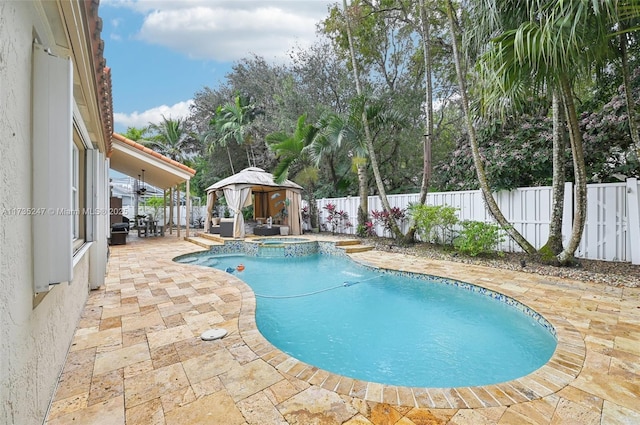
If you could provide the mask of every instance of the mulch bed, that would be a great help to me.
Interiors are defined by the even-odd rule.
[[[574,266],[566,267],[559,267],[541,263],[536,259],[523,253],[508,253],[488,255],[473,257],[463,255],[451,250],[451,248],[430,244],[418,243],[407,246],[399,246],[394,240],[386,238],[362,238],[362,244],[374,245],[377,250],[395,252],[434,259],[481,265],[510,270],[516,270],[548,276],[552,276],[602,284],[611,286],[640,287],[640,265],[633,265],[627,262],[619,262],[577,259]]]

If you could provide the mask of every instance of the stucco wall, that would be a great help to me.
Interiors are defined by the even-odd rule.
[[[34,27],[45,43],[51,32],[41,20],[44,15],[38,1],[0,1],[0,165],[0,214],[0,340],[0,424],[30,425],[42,423],[88,293],[88,255],[80,260],[74,270],[74,282],[59,284],[34,308],[33,290],[31,218],[27,215],[12,213],[11,208],[29,207],[31,203],[31,79],[31,54]]]

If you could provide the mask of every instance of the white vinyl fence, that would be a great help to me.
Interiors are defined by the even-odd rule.
[[[579,258],[640,263],[640,182],[633,177],[624,183],[590,184],[587,188],[587,217],[582,239],[576,254]],[[548,238],[551,213],[552,187],[536,187],[534,188],[523,188],[495,193],[494,197],[506,218],[534,247],[539,248],[545,244]],[[485,205],[481,190],[429,193],[427,200],[428,205],[448,205],[457,208],[457,214],[460,221],[469,220],[489,222],[494,221]],[[356,232],[359,197],[345,197],[343,198],[328,198],[317,200],[320,224],[325,229],[327,212],[324,207],[329,204],[334,204],[337,211],[346,211],[353,226],[340,228],[335,231],[352,235]],[[569,240],[573,221],[574,192],[572,183],[566,183],[564,196],[563,239],[565,243]],[[418,194],[387,195],[391,206],[406,209],[409,204],[418,202]],[[369,210],[383,210],[379,196],[369,196]],[[522,250],[509,238],[500,247],[501,251],[518,251]],[[376,231],[379,236],[388,236],[381,227],[377,226]],[[403,232],[407,231],[410,223],[406,220],[401,224]]]
[[[200,228],[206,218],[206,206],[191,206],[190,211],[189,224],[191,228]],[[138,215],[151,215],[155,218],[162,221],[164,218],[165,213],[161,207],[156,212],[156,209],[152,207],[140,205],[138,208]],[[186,226],[186,206],[173,206],[173,218],[174,224],[178,224],[181,226]],[[133,206],[123,206],[123,215],[134,221],[135,214]],[[169,216],[169,207],[167,207],[166,211],[167,221]],[[180,223],[178,223],[178,208],[180,208]]]

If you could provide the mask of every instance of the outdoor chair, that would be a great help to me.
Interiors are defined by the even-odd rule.
[[[148,233],[147,221],[143,218],[138,218],[137,223],[138,238],[143,236],[146,237]]]

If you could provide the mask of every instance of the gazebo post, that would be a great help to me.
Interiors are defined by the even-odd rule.
[[[189,231],[190,229],[190,224],[189,222],[191,217],[190,212],[190,182],[191,181],[187,180],[185,186],[186,184],[186,235],[184,236],[189,237],[190,235]]]
[[[174,200],[173,187],[170,187],[169,190],[170,197],[169,216],[169,234],[172,234],[173,230],[173,220]]]
[[[180,190],[179,183],[176,187],[177,208],[177,237],[180,238],[181,236],[181,228],[180,224],[181,214],[180,216],[181,209]]]
[[[166,228],[167,222],[167,206],[166,202],[167,196],[167,190],[165,189],[163,189],[163,224],[162,222],[163,228],[167,229]]]

